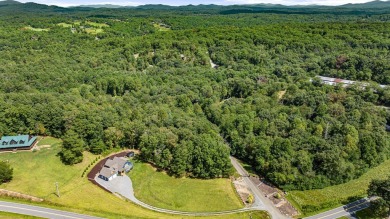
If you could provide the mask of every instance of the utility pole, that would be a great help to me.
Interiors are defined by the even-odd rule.
[[[58,186],[58,182],[55,183],[56,187],[57,196],[60,197],[59,189]]]

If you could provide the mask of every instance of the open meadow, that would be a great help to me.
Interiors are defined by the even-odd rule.
[[[357,179],[351,181],[343,184],[327,187],[323,189],[310,190],[302,191],[291,191],[288,196],[290,200],[292,200],[300,209],[305,215],[312,215],[321,211],[335,207],[344,204],[348,202],[352,199],[366,196],[369,183],[373,179],[385,179],[390,173],[389,171],[390,167],[390,160],[388,160],[376,167],[370,170]]]
[[[163,172],[156,171],[150,164],[135,162],[134,168],[129,174],[131,179],[132,179],[136,197],[140,200],[148,204],[162,208],[175,210],[196,212],[205,211],[218,211],[238,209],[244,207],[239,198],[236,194],[230,180],[225,178],[208,180],[184,178],[178,178],[172,177]]]
[[[61,140],[48,137],[38,143],[41,149],[33,152],[27,151],[22,151],[15,153],[0,153],[0,160],[8,160],[14,169],[14,178],[11,182],[0,185],[0,188],[23,193],[39,197],[45,199],[44,203],[37,204],[76,212],[110,218],[183,218],[183,216],[162,214],[145,209],[105,191],[93,184],[84,177],[81,177],[83,171],[97,156],[85,151],[83,162],[72,166],[64,165],[56,154],[60,151]],[[213,204],[210,201],[205,204],[198,204],[194,210],[199,210],[201,205],[211,205],[211,209],[216,209],[221,208],[230,209],[239,208],[240,204],[234,194],[227,179],[208,180],[203,186],[203,190],[206,185],[213,186],[213,191],[218,191],[216,198],[212,200],[219,200],[219,204]],[[197,194],[202,185],[195,186],[200,180],[185,179],[188,185],[195,189],[189,189],[185,195],[199,201],[206,197],[211,198],[211,195],[207,196]],[[138,177],[158,174],[157,178],[149,177],[148,180],[152,179],[157,180],[160,185],[164,184],[163,180],[170,177],[166,176],[162,173],[155,173],[147,164],[136,164],[135,169],[139,168],[138,172],[147,171],[144,175]],[[221,216],[214,216],[209,218],[224,218],[228,219],[233,218],[249,218],[250,213],[253,218],[268,218],[266,212],[248,212],[244,213]],[[55,182],[59,182],[60,197],[57,197],[55,193]],[[188,207],[189,202],[184,202],[183,208]],[[167,191],[171,191],[175,187],[171,186]],[[173,178],[168,184],[176,180]],[[133,177],[137,172],[133,172]],[[222,197],[224,195],[228,196],[226,198]],[[224,192],[225,188],[228,192]]]

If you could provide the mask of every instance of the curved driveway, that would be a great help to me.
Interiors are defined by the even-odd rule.
[[[137,199],[134,195],[134,193],[131,179],[126,175],[124,176],[119,176],[115,178],[110,181],[106,181],[99,178],[95,176],[95,181],[108,190],[113,193],[121,196],[145,208],[155,211],[163,213],[192,216],[208,216],[217,215],[232,214],[242,212],[257,210],[265,210],[257,206],[227,211],[213,212],[192,212],[178,211],[160,208],[149,205]]]

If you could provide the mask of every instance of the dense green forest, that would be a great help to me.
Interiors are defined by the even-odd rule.
[[[174,175],[207,178],[229,176],[232,172],[229,155],[235,156],[252,164],[257,171],[282,188],[287,189],[313,189],[346,182],[357,177],[390,157],[389,137],[384,128],[390,115],[383,106],[390,106],[390,88],[380,88],[378,84],[390,84],[390,6],[367,10],[350,5],[337,13],[328,7],[307,10],[296,8],[273,8],[272,12],[262,9],[209,6],[191,6],[174,8],[159,6],[113,9],[67,8],[50,7],[31,3],[23,4],[7,1],[0,4],[0,135],[29,134],[49,135],[63,138],[63,148],[59,156],[66,164],[80,163],[85,150],[98,154],[110,149],[122,147],[141,149],[141,158]],[[325,85],[315,78],[316,74],[368,82],[370,86],[355,85],[347,87]]]

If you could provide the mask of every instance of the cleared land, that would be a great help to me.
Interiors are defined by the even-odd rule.
[[[72,24],[64,23],[58,23],[57,25],[65,28],[70,27],[72,27]]]
[[[153,24],[153,26],[157,29],[159,30],[157,31],[167,31],[171,30],[171,29],[165,26],[163,26],[159,24],[155,24],[157,23]]]
[[[30,26],[27,26],[22,29],[24,30],[28,30],[40,32],[45,31],[49,31],[49,29],[47,28],[34,28]]]
[[[99,23],[87,21],[86,23],[85,21],[86,24],[92,26],[100,28],[109,27],[109,25],[104,23]]]
[[[140,200],[148,204],[162,208],[184,211],[200,212],[203,211],[218,211],[238,209],[243,207],[232,186],[230,179],[217,179],[207,180],[184,178],[178,178],[172,177],[163,172],[155,171],[151,165],[139,162],[135,162],[134,167],[130,174],[130,178],[132,179],[135,193],[135,196]]]
[[[103,29],[99,28],[85,28],[84,31],[89,34],[94,34],[103,33],[104,31]]]
[[[0,154],[0,160],[9,160],[14,170],[14,179],[9,183],[0,185],[0,188],[7,189],[43,198],[47,201],[36,205],[58,208],[62,210],[68,210],[76,212],[109,218],[192,218],[175,215],[169,215],[155,212],[145,209],[125,200],[123,200],[112,194],[106,192],[97,186],[88,181],[86,177],[82,178],[81,175],[83,171],[97,156],[86,152],[84,155],[84,161],[78,165],[69,166],[62,164],[58,156],[56,156],[60,149],[61,140],[47,137],[38,144],[43,145],[53,144],[48,148],[44,148],[35,152],[28,152],[6,153]],[[222,218],[226,219],[235,218],[249,218],[250,212],[245,213],[229,215],[209,218]],[[253,218],[267,218],[267,214],[263,212],[252,213]],[[61,197],[55,196],[55,182],[59,183]],[[209,200],[205,205],[212,204]],[[0,199],[7,199],[5,196]]]
[[[300,209],[304,214],[311,215],[319,211],[320,211],[338,206],[348,202],[350,198],[361,197],[365,196],[369,184],[372,179],[385,179],[389,175],[390,163],[390,159],[380,165],[370,170],[364,174],[359,178],[343,184],[327,187],[323,189],[312,190],[302,191],[295,191],[289,192],[289,199],[293,201]]]
[[[111,27],[107,24],[103,23],[99,23],[87,21],[83,23],[79,21],[75,21],[73,24],[63,23],[58,23],[57,25],[62,27],[67,28],[74,26],[80,26],[83,24],[87,25],[81,29],[85,30],[83,31],[89,34],[97,34],[105,32],[103,28],[106,28]]]

